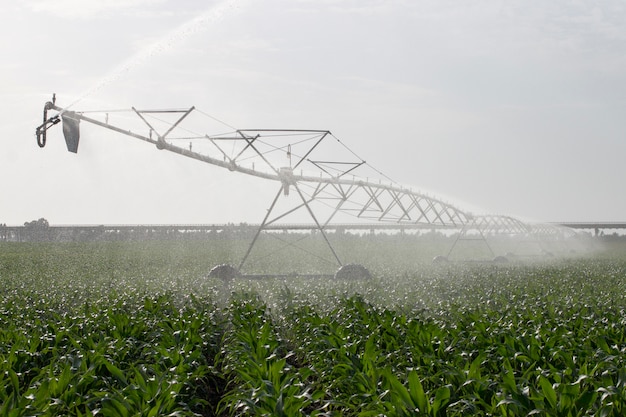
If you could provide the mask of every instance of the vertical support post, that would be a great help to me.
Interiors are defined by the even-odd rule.
[[[467,231],[473,228],[477,230],[479,234],[481,239],[477,239],[483,241],[488,249],[492,256],[495,256],[495,253],[489,244],[488,240],[483,232],[483,230],[481,227],[482,223],[476,221],[475,217],[470,223],[464,225],[461,231],[455,240],[447,255],[449,257],[459,241],[465,239],[463,238],[467,235]]]
[[[461,236],[465,235],[466,231],[466,229],[470,226],[467,224],[463,226],[463,227],[457,236],[451,247],[448,252],[446,256],[448,259],[456,246],[461,237]]]
[[[264,229],[266,225],[270,215],[278,200],[278,199],[283,191],[283,186],[281,183],[281,186],[265,216],[261,224],[257,230],[255,235],[252,241],[249,246],[247,251],[239,265],[238,270],[240,271],[245,263],[251,252],[260,234]]]
[[[491,247],[486,237],[481,229],[479,229],[479,232],[485,244],[491,253],[492,257],[495,256],[495,253]]]
[[[323,228],[320,224],[309,205],[297,184],[297,183],[293,185],[299,195],[307,209],[307,210],[314,221],[318,229],[321,233],[328,246],[338,263],[340,267],[344,265],[343,264],[333,247],[328,238]]]
[[[278,200],[283,192],[285,185],[282,184],[267,212],[252,241],[249,246],[247,251],[239,265],[238,269],[240,272],[247,260],[262,231],[263,231],[268,223],[268,220]],[[304,196],[296,183],[293,184],[309,214],[315,223],[317,228],[321,233],[322,236],[329,248],[332,254],[340,267],[344,265],[343,264],[327,236],[322,225],[319,222],[313,211],[309,205],[309,201]]]

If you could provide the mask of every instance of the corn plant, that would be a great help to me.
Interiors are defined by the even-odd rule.
[[[208,242],[110,242],[1,244],[0,249],[0,405],[0,415],[155,416],[267,415],[372,416],[445,416],[490,415],[621,416],[626,414],[626,259],[620,249],[595,256],[528,264],[488,265],[413,265],[406,260],[392,269],[373,264],[374,279],[361,282],[275,278],[262,281],[237,280],[225,289],[223,283],[206,277],[205,265],[228,262],[224,247]],[[363,259],[381,259],[380,254],[362,254]]]

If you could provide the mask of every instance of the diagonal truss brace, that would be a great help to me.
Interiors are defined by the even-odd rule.
[[[202,152],[179,146],[172,132],[181,126],[196,107],[180,110],[139,110],[132,107],[132,112],[148,129],[145,135],[109,123],[108,116],[103,121],[78,111],[70,111],[56,105],[54,100],[45,104],[43,123],[36,130],[39,147],[44,147],[48,128],[62,120],[68,149],[73,152],[77,152],[79,122],[86,122],[155,145],[158,149],[167,151],[233,171],[279,182],[280,188],[250,246],[240,266],[244,265],[260,234],[272,224],[297,210],[305,209],[322,235],[337,262],[343,265],[324,230],[340,211],[362,221],[370,220],[401,225],[427,225],[456,228],[465,226],[473,222],[473,216],[443,201],[395,184],[371,181],[364,176],[357,176],[366,163],[352,153],[354,160],[334,160],[318,155],[324,140],[332,136],[328,130],[248,129],[236,130],[233,136],[220,135],[216,136],[202,135],[194,139],[207,139],[214,152]],[[291,143],[286,146],[273,145],[272,136],[311,135],[314,141],[303,140],[296,142],[305,149],[291,165]],[[274,212],[281,192],[287,196],[291,187],[298,193],[298,203],[285,212],[276,216]],[[146,116],[161,113],[177,114],[176,120],[159,132]],[[289,166],[285,167],[272,162],[265,154],[274,151],[286,151],[289,156]],[[330,209],[331,214],[322,221],[315,209],[319,203]],[[250,159],[259,161],[268,171],[247,167],[242,164]],[[233,158],[228,156],[223,143],[238,144],[238,150]],[[319,171],[319,176],[304,172],[302,165]],[[67,132],[74,136],[75,143],[70,149]],[[49,117],[51,111],[58,111],[56,115]],[[299,168],[300,173],[293,172],[295,168]],[[270,151],[263,152],[268,146]]]
[[[337,263],[340,268],[343,264],[325,232],[325,225],[321,224],[311,208],[310,204],[313,200],[313,198],[307,199],[298,186],[295,183],[294,186],[302,202],[302,203],[270,220],[270,217],[281,195],[286,195],[284,189],[287,185],[282,185],[271,204],[261,224],[257,230],[242,260],[239,265],[238,270],[241,271],[253,249],[259,237],[263,231],[267,230],[270,225],[289,214],[303,207],[305,207],[316,226],[316,229],[320,232]]]

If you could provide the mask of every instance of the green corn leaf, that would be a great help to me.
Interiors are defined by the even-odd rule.
[[[396,376],[392,374],[390,370],[384,368],[383,375],[386,381],[389,385],[393,393],[401,399],[404,406],[405,407],[413,411],[418,405],[413,401],[408,389],[400,382]]]
[[[481,365],[485,358],[485,354],[480,354],[473,360],[468,371],[468,376],[467,374],[468,379],[472,379],[479,380],[481,377]]]
[[[437,415],[448,403],[450,399],[451,395],[449,387],[444,386],[437,389],[435,393],[435,398],[432,405],[432,414]]]
[[[116,366],[108,360],[103,360],[103,362],[106,368],[111,375],[115,378],[120,381],[124,384],[128,384],[125,374]]]
[[[425,393],[417,372],[415,370],[411,370],[408,375],[409,389],[409,393],[411,397],[412,403],[416,404],[419,409],[421,413],[429,413],[430,409],[430,405],[429,400]]]
[[[18,396],[20,392],[20,388],[19,379],[16,373],[13,369],[9,369],[6,371],[8,374],[12,391],[14,397]]]
[[[548,379],[541,375],[539,378],[539,383],[542,391],[545,397],[552,408],[556,411],[557,401],[557,396],[556,392],[551,384]]]
[[[104,417],[125,417],[130,415],[130,406],[114,398],[109,397],[102,400],[102,407],[100,411]]]
[[[519,391],[518,387],[516,383],[513,371],[506,371],[502,376],[503,380],[503,384],[506,389],[512,394],[517,394]]]
[[[618,378],[617,387],[622,389],[626,388],[626,367],[622,367],[621,369],[620,367],[618,374]]]
[[[161,415],[162,413],[161,407],[162,401],[162,399],[158,399],[160,400],[157,400],[155,405],[150,409],[147,415],[147,417],[156,417]]]
[[[597,397],[597,393],[594,391],[588,391],[581,394],[575,401],[575,402],[577,409],[582,410],[586,410],[590,408],[592,404],[596,401]]]

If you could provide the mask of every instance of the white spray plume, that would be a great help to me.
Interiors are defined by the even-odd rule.
[[[102,80],[86,91],[64,109],[63,112],[82,100],[98,91],[107,85],[117,80],[126,73],[155,56],[173,47],[174,45],[183,41],[191,35],[200,31],[205,28],[207,24],[219,22],[229,13],[236,9],[241,2],[238,0],[225,0],[210,8],[200,15],[185,23],[162,38],[150,46],[142,50],[120,65]]]

